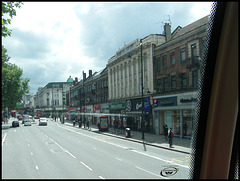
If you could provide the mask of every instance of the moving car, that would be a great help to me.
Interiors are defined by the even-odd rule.
[[[30,115],[26,115],[26,114],[22,116],[22,124],[26,123],[24,122],[27,121],[31,121],[30,117],[28,116]]]
[[[47,118],[40,118],[39,121],[39,126],[42,125],[47,125]]]
[[[24,122],[24,126],[31,126],[31,122],[32,121],[28,120]]]
[[[20,126],[18,121],[13,121],[12,123],[12,127],[19,127]]]

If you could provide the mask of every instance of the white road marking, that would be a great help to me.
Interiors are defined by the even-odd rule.
[[[99,176],[100,179],[105,179],[101,176]]]
[[[34,167],[37,169],[39,169],[37,165]]]
[[[32,155],[33,155],[32,151],[31,154]]]
[[[80,161],[82,165],[83,165],[91,171],[92,171],[92,169],[84,163],[81,161]]]
[[[118,158],[116,158],[117,160],[122,161],[122,159]]]
[[[97,150],[95,149],[97,148],[93,147],[94,150]]]
[[[55,141],[54,140],[50,138],[50,140],[51,140],[58,146],[67,153],[74,158],[77,158],[75,156],[65,149]]]
[[[28,144],[28,147],[30,147],[30,144]]]
[[[2,140],[2,147],[5,140],[7,134],[6,132]]]
[[[166,179],[168,178],[166,178],[154,173],[144,169],[137,166],[134,166],[137,168],[148,173],[162,178]]]
[[[141,154],[155,159],[168,163],[180,166],[181,167],[183,167],[189,169],[189,166],[178,164],[174,162],[167,160],[165,160],[161,158],[154,156],[148,154],[144,152],[140,152],[136,150],[131,150],[129,151],[133,151],[133,152]],[[114,143],[108,142],[104,140],[100,139],[102,138],[94,137],[90,136],[79,132],[73,131],[70,129],[69,129],[62,127],[62,128],[73,132],[80,135],[91,138],[97,140],[98,140],[105,143],[116,146],[123,149],[128,149],[128,147],[125,147]]]
[[[16,129],[13,131],[16,132]]]
[[[171,161],[165,160],[161,158],[154,156],[141,152],[140,152],[136,150],[129,150],[143,155],[144,155],[158,160],[172,164],[177,165],[181,167],[189,168],[189,166],[181,165]]]

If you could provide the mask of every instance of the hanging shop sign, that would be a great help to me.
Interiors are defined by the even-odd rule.
[[[150,98],[144,98],[144,115],[148,115],[152,112],[151,111]]]

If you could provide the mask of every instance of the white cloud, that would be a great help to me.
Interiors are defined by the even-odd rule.
[[[184,26],[210,13],[210,7],[207,2],[181,3],[172,3],[168,6],[167,2],[162,3],[158,2],[136,2],[123,2],[113,3],[104,2],[102,3],[92,2],[24,2],[21,9],[17,9],[17,15],[13,17],[11,26],[8,27],[13,30],[12,36],[2,40],[3,44],[8,50],[9,56],[11,57],[10,62],[13,62],[23,69],[24,77],[30,78],[31,92],[36,93],[38,87],[42,87],[51,82],[66,81],[69,76],[81,78],[83,70],[88,73],[89,68],[94,71],[98,71],[105,67],[108,61],[124,43],[128,43],[138,38],[144,37],[150,34],[161,33],[163,29],[162,22],[168,20],[168,15],[170,16],[172,24],[172,30],[178,26]]]

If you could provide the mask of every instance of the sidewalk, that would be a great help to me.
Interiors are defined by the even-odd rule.
[[[150,133],[144,133],[144,136],[146,145],[149,145],[162,148],[176,151],[189,154],[191,153],[191,147],[190,149],[191,140],[189,139],[173,137],[173,148],[169,148],[169,144],[165,139],[164,135],[158,135]],[[143,143],[142,136],[142,132],[136,131],[132,131],[131,129],[131,138],[125,138],[125,132],[124,130],[122,134],[117,134],[113,133],[113,129],[111,126],[108,131],[104,132],[100,132],[98,129],[97,125],[90,125],[92,131],[97,133],[115,137],[122,139],[123,139],[136,142]],[[73,128],[73,123],[67,120],[65,120],[65,125],[72,126]],[[75,127],[78,128],[78,124],[77,123]],[[82,129],[87,129],[82,126],[81,130]],[[58,122],[58,123],[62,124],[59,122]]]

